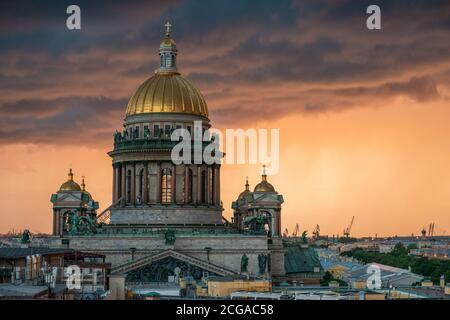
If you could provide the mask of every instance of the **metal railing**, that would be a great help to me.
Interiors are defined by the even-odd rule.
[[[111,213],[111,209],[117,206],[122,200],[122,198],[119,199],[104,210],[98,215],[97,214],[96,221],[98,223],[105,223],[108,221],[109,221]]]
[[[114,151],[118,151],[138,149],[171,149],[181,141],[173,141],[169,138],[149,138],[147,139],[135,139],[116,141],[114,144]],[[192,143],[192,150],[198,147],[199,142],[201,143],[202,149],[211,143],[212,141],[197,141],[196,144],[194,140]]]

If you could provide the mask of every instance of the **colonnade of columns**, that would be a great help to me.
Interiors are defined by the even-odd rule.
[[[175,204],[212,205],[220,205],[220,165],[175,165],[170,162],[154,161],[156,162],[144,161],[128,161],[113,163],[113,204],[122,198],[122,204],[131,205],[149,205],[161,203],[168,204],[162,200],[163,180],[163,169],[170,169],[170,203]],[[156,179],[152,179],[153,183],[156,181],[156,186],[150,189],[150,176],[156,176]],[[150,172],[149,168],[150,164],[156,165],[156,172]],[[150,192],[157,192],[151,196]],[[181,190],[182,195],[178,194]]]

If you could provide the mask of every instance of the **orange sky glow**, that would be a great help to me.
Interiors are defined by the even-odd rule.
[[[274,122],[260,123],[263,128],[280,128],[280,172],[268,178],[284,197],[283,213],[283,229],[293,230],[296,223],[309,232],[319,223],[323,234],[340,234],[354,214],[356,218],[353,229],[354,236],[377,236],[416,234],[431,222],[435,222],[437,232],[441,234],[450,231],[450,171],[448,167],[450,157],[449,128],[450,109],[443,103],[435,103],[425,106],[400,98],[388,108],[363,108],[341,113],[334,113],[309,116],[291,116]],[[67,146],[62,148],[55,146],[38,147],[33,145],[18,144],[8,146],[0,152],[0,176],[9,183],[0,193],[3,205],[0,226],[1,232],[30,228],[36,232],[51,232],[51,212],[50,194],[55,192],[66,179],[67,170],[71,164],[79,182],[82,174],[86,176],[88,190],[99,202],[102,209],[111,203],[112,173],[110,158],[106,154],[111,145],[88,147]],[[231,203],[243,189],[244,177],[249,176],[251,188],[259,181],[260,168],[256,165],[225,165],[222,171],[222,198],[224,202],[226,218],[231,216]],[[428,111],[433,108],[432,116]]]

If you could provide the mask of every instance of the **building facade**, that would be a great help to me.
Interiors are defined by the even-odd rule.
[[[61,200],[74,196],[85,190],[74,185],[73,176],[69,176],[70,191],[62,190],[52,197],[54,208],[54,230],[53,245],[66,247],[105,255],[106,261],[112,263],[112,274],[126,274],[127,283],[138,283],[166,281],[187,277],[198,279],[213,276],[238,278],[245,277],[272,279],[280,277],[286,282],[286,250],[281,235],[281,206],[284,199],[267,180],[267,175],[263,172],[261,182],[250,192],[248,182],[245,190],[233,204],[234,216],[232,223],[222,217],[223,207],[220,195],[220,162],[194,161],[175,162],[172,153],[179,140],[171,141],[171,135],[178,129],[184,129],[193,140],[191,148],[180,156],[192,155],[193,161],[197,151],[203,151],[216,142],[207,134],[211,125],[205,99],[192,83],[182,77],[177,68],[178,51],[168,25],[159,49],[160,65],[156,72],[139,87],[130,99],[126,109],[123,131],[114,133],[114,149],[107,154],[112,158],[113,178],[112,203],[105,211],[92,217],[91,224],[87,227],[80,223],[80,219],[65,219],[64,212],[74,209]],[[86,203],[79,203],[77,208],[81,215],[91,211],[82,211]],[[310,268],[309,272],[316,272],[319,279],[320,268]],[[211,153],[220,160],[221,154]]]

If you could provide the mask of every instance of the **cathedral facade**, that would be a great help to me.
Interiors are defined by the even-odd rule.
[[[112,262],[112,273],[126,274],[128,282],[164,281],[175,276],[191,276],[199,279],[208,275],[237,277],[250,276],[286,280],[289,274],[296,276],[296,269],[285,268],[285,261],[294,266],[292,261],[300,257],[286,257],[287,250],[281,235],[281,207],[283,198],[268,181],[265,171],[252,193],[247,182],[244,190],[232,205],[234,212],[232,222],[222,216],[223,206],[220,196],[220,163],[188,163],[176,164],[172,161],[171,152],[176,143],[170,139],[175,129],[185,129],[193,136],[201,136],[211,127],[206,100],[193,84],[181,76],[177,67],[178,50],[171,36],[169,23],[159,49],[159,66],[154,75],[142,83],[130,99],[126,109],[123,130],[114,134],[114,148],[108,154],[112,159],[112,173],[113,179],[112,204],[101,213],[97,213],[98,204],[85,189],[84,180],[81,187],[75,182],[71,170],[68,180],[52,198],[53,208],[53,241],[55,246],[64,246],[85,251],[105,254],[108,262]],[[319,274],[320,270],[310,269],[311,274]],[[201,149],[209,143],[202,142]]]

